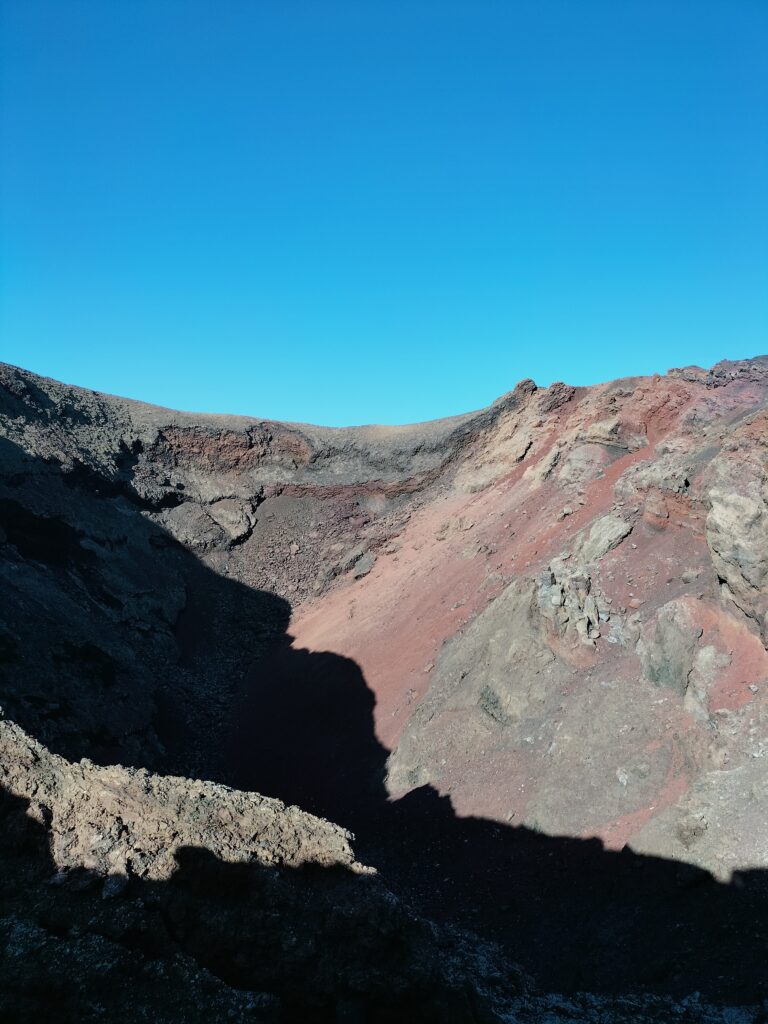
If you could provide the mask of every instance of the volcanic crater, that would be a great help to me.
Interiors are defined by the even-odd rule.
[[[768,356],[579,388],[524,380],[482,412],[407,427],[329,428],[172,411],[67,385],[0,363],[0,819],[0,1020],[472,1022],[764,1021],[768,1000]]]

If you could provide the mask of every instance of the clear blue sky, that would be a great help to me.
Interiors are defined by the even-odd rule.
[[[0,206],[0,358],[62,380],[176,407],[329,423],[402,422],[450,414],[485,405],[522,377],[583,383],[768,351],[768,3],[764,0],[511,0],[336,2],[197,0],[3,0],[1,19]]]

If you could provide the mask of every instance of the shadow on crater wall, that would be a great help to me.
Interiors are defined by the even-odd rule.
[[[222,780],[221,757],[238,680],[271,640],[285,635],[290,615],[290,603],[271,593],[250,589],[215,573],[147,515],[147,502],[134,494],[130,482],[132,459],[119,455],[114,478],[104,481],[90,468],[31,457],[15,443],[0,437],[0,584],[5,595],[0,612],[0,701],[7,715],[55,752],[74,760],[87,756],[99,764],[119,763]]]
[[[640,989],[680,997],[697,990],[710,999],[748,1001],[768,996],[768,871],[743,871],[727,886],[696,867],[664,859],[605,850],[600,840],[545,836],[531,830],[455,815],[450,800],[426,785],[395,801],[389,801],[383,782],[388,751],[374,737],[374,697],[355,662],[337,655],[294,650],[287,642],[277,645],[249,671],[237,712],[231,763],[232,778],[240,787],[266,791],[353,829],[359,857],[381,868],[387,880],[436,920],[456,922],[495,939],[547,990],[618,993]]]

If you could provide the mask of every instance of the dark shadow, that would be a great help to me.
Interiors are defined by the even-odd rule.
[[[546,990],[620,993],[640,990],[679,998],[696,991],[713,1000],[753,1002],[768,997],[768,871],[741,872],[730,885],[721,884],[705,871],[679,862],[604,849],[601,841],[546,836],[522,827],[513,828],[476,818],[457,818],[449,800],[427,785],[392,803],[383,788],[387,750],[375,739],[373,721],[374,698],[356,664],[332,654],[311,654],[280,643],[250,670],[237,712],[231,775],[238,786],[268,792],[343,824],[355,833],[358,857],[381,868],[388,882],[434,920],[456,923],[495,940]]]
[[[290,603],[272,593],[251,589],[215,573],[147,515],[151,504],[133,491],[130,480],[137,452],[122,451],[116,458],[114,476],[105,480],[90,466],[29,457],[17,444],[0,437],[0,583],[4,596],[0,617],[0,703],[8,715],[57,753],[75,760],[85,756],[101,764],[117,762],[162,771],[222,779],[221,755],[231,724],[233,697],[249,664],[276,639],[284,638],[290,615]],[[155,511],[168,507],[164,499]]]
[[[768,872],[752,871],[723,886],[703,871],[662,859],[607,852],[598,841],[548,837],[478,819],[458,819],[448,801],[426,786],[395,803],[388,801],[383,782],[387,752],[373,734],[373,696],[356,663],[336,655],[295,650],[287,633],[290,607],[281,597],[247,588],[215,573],[147,516],[147,503],[131,492],[131,453],[123,453],[112,478],[103,481],[94,471],[31,458],[5,439],[0,442],[0,560],[4,598],[0,620],[0,701],[7,715],[59,754],[220,780],[284,799],[353,829],[359,858],[380,868],[386,881],[418,912],[495,940],[547,990],[619,993],[643,990],[678,997],[698,990],[708,999],[751,1003],[767,997]],[[253,976],[239,973],[242,953],[233,946],[233,937],[260,949],[237,908],[244,885],[266,915],[275,871],[240,872],[227,866],[221,886],[234,886],[237,898],[199,896],[183,903],[183,949],[224,979],[250,988]],[[161,903],[218,875],[204,854],[185,859]],[[306,969],[292,958],[290,936],[278,929],[269,955],[285,974]],[[343,879],[345,901],[368,883],[351,877]],[[319,899],[324,887],[311,878],[299,899]],[[318,936],[345,926],[326,911]],[[354,942],[365,945],[365,927],[358,921]],[[332,989],[338,976],[329,967],[324,984]],[[208,894],[220,893],[218,882],[202,886]],[[218,952],[205,940],[217,934]],[[328,945],[338,958],[338,939]]]
[[[386,752],[373,733],[374,696],[355,661],[327,652],[314,653],[292,647],[289,635],[249,668],[238,697],[232,745],[229,750],[228,775],[240,788],[254,788],[258,781],[263,791],[355,830],[377,817],[384,797],[383,776]]]

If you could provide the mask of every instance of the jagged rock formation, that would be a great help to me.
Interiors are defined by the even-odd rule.
[[[128,769],[118,766],[101,768],[86,760],[73,764],[51,753],[11,722],[0,722],[0,781],[8,793],[29,800],[28,816],[50,830],[52,857],[61,872],[82,868],[115,880],[106,888],[115,890],[130,877],[163,882],[174,874],[178,852],[185,848],[205,848],[222,862],[298,868],[313,864],[328,868],[341,867],[360,875],[370,871],[356,861],[346,832],[337,826],[258,794],[238,792],[208,782],[150,775],[145,769]]]
[[[171,990],[185,989],[190,1020],[202,1000],[230,1019],[417,1019],[588,1019],[644,1019],[717,1019],[715,1009],[670,1002],[698,989],[708,998],[755,1004],[768,993],[759,967],[766,887],[768,706],[768,358],[577,389],[524,382],[483,412],[413,427],[332,429],[172,412],[67,386],[0,364],[0,568],[4,597],[0,626],[0,775],[13,819],[28,822],[37,856],[25,867],[24,896],[2,923],[17,1007],[35,1008],[28,952],[44,948],[75,1020],[84,1010],[66,979],[77,964],[110,1013],[139,977],[151,1019],[173,1019],[154,965],[173,955]],[[549,989],[594,992],[568,1007],[521,991],[519,964]],[[156,949],[149,940],[159,905],[165,923]],[[344,831],[304,810],[355,829],[357,855]],[[199,921],[209,924],[220,952],[212,956]],[[101,956],[121,985],[110,988],[98,966]],[[358,859],[379,867],[388,884],[362,871]],[[13,841],[3,854],[15,872],[21,869]],[[642,991],[647,994],[621,1008],[617,994]],[[297,939],[296,922],[306,908],[306,936]],[[671,906],[681,930],[667,928]]]

